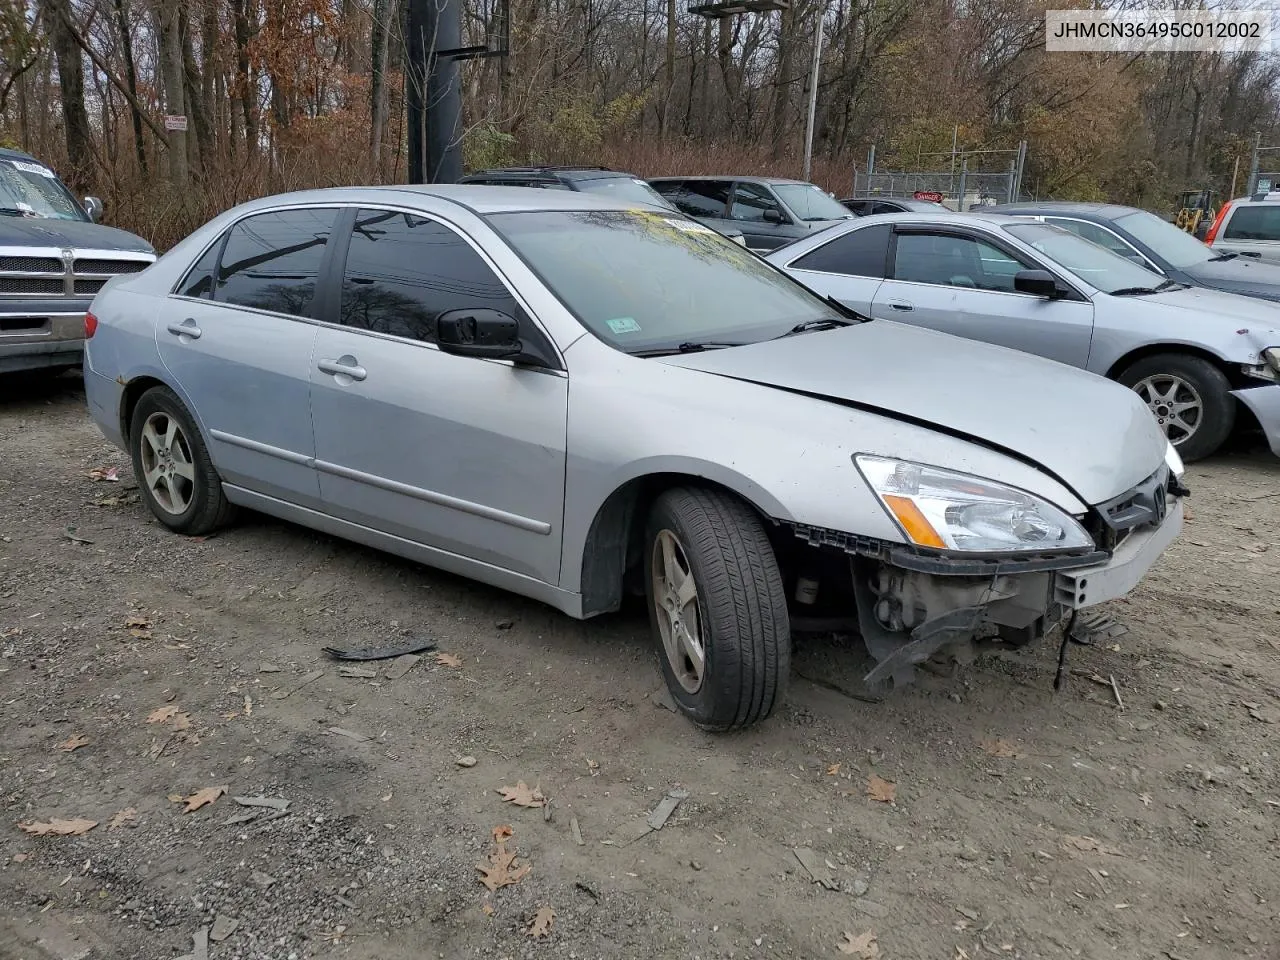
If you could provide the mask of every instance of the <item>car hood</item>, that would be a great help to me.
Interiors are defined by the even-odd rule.
[[[1151,414],[1135,393],[1110,381],[1061,364],[1019,352],[878,319],[838,330],[805,334],[745,346],[665,357],[661,362],[808,395],[919,423],[1008,453],[1038,465],[1092,505],[1114,498],[1151,475],[1162,464],[1167,443]],[[890,456],[893,450],[875,450]]]
[[[1280,265],[1257,261],[1252,258],[1237,256],[1226,259],[1207,261],[1185,269],[1185,273],[1198,283],[1220,290],[1273,300],[1280,300]]]
[[[38,246],[123,252],[154,253],[153,248],[143,239],[126,231],[90,222],[44,218],[0,216],[0,246]]]

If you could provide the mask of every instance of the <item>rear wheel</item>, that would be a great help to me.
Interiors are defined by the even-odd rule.
[[[646,530],[645,581],[652,629],[667,685],[679,709],[701,727],[715,731],[744,727],[767,717],[784,697],[790,666],[790,631],[786,598],[776,559],[759,517],[743,501],[719,492],[695,488],[680,488],[664,492],[653,505]]]
[[[1149,356],[1137,361],[1121,373],[1118,380],[1138,393],[1151,410],[1161,427],[1184,461],[1195,461],[1211,455],[1225,442],[1234,427],[1236,408],[1229,381],[1219,368],[1200,357],[1172,353]]]
[[[233,509],[224,496],[221,483],[192,416],[176,395],[166,387],[154,387],[143,394],[133,412],[129,435],[133,468],[141,491],[152,513],[169,528],[188,535],[202,535],[212,531],[230,519]]]

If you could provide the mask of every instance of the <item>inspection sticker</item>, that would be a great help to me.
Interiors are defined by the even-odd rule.
[[[613,333],[618,334],[637,333],[641,331],[641,327],[635,319],[631,317],[622,317],[608,320],[607,325]]]
[[[701,224],[695,222],[668,218],[663,218],[666,223],[683,232],[690,233],[713,234],[716,232]]]

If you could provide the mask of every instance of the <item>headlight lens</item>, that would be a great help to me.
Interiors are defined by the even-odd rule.
[[[1059,551],[1094,547],[1093,541],[1083,527],[1069,514],[1037,496],[989,480],[921,464],[867,455],[856,455],[856,465],[885,508],[911,542],[921,547],[982,552],[1033,551]]]

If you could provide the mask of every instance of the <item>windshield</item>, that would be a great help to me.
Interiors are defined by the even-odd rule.
[[[694,221],[652,210],[503,213],[486,218],[587,329],[599,338],[625,352],[674,349],[683,344],[736,345],[780,336],[799,324],[814,321],[844,322],[826,303],[737,243]]]
[[[644,180],[623,176],[615,176],[578,180],[577,185],[580,191],[599,194],[626,201],[637,202],[660,207],[667,210],[675,210],[675,206]]]
[[[1211,249],[1188,233],[1146,211],[1138,211],[1117,218],[1113,221],[1116,226],[1130,234],[1176,268],[1187,268],[1211,260],[1216,255]]]
[[[87,219],[68,190],[60,182],[52,171],[40,164],[28,161],[0,158],[0,214],[82,221]]]
[[[771,187],[781,199],[795,214],[801,221],[814,221],[844,219],[849,219],[854,216],[850,211],[815,184],[801,183],[774,183]]]
[[[1030,245],[1050,259],[1105,293],[1134,289],[1153,290],[1164,282],[1165,278],[1074,234],[1060,228],[1040,223],[1007,225],[1003,229]]]

